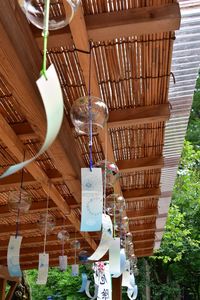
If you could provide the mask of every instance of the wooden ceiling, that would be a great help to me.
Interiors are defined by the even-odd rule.
[[[88,165],[88,138],[75,133],[69,118],[71,104],[80,96],[87,95],[89,70],[88,56],[75,49],[89,51],[89,39],[93,47],[92,84],[92,94],[103,99],[108,105],[110,114],[107,127],[94,136],[93,157],[95,162],[104,158],[106,149],[105,137],[108,132],[108,160],[115,161],[120,170],[120,180],[116,183],[114,191],[125,196],[130,230],[133,234],[135,253],[138,257],[152,255],[155,241],[156,219],[158,215],[158,198],[172,195],[170,191],[161,196],[160,187],[161,169],[168,164],[173,165],[174,161],[164,159],[163,152],[165,125],[170,116],[170,109],[168,98],[172,53],[175,36],[174,30],[180,27],[180,12],[178,3],[174,0],[125,0],[82,0],[83,5],[78,10],[70,26],[58,31],[49,33],[48,62],[54,64],[58,72],[63,92],[65,104],[65,116],[59,136],[49,150],[26,168],[24,176],[24,188],[34,198],[30,211],[21,217],[20,233],[23,237],[21,252],[21,264],[24,269],[37,267],[38,261],[38,253],[42,251],[43,237],[37,225],[40,213],[45,211],[49,182],[51,186],[50,193],[50,213],[56,217],[56,227],[47,240],[47,250],[50,254],[50,265],[57,265],[61,248],[56,236],[63,224],[63,216],[66,217],[65,226],[73,239],[75,235],[81,241],[81,249],[87,249],[91,254],[99,242],[99,233],[80,233],[80,209],[81,201],[80,168]],[[30,157],[38,151],[44,139],[46,128],[44,112],[35,82],[39,77],[42,58],[42,43],[41,32],[29,25],[16,0],[0,0],[0,7],[0,156],[1,174],[9,166],[23,160],[23,154],[26,149],[26,157]],[[15,174],[0,181],[0,264],[6,265],[6,252],[10,234],[15,232],[15,215],[9,211],[7,204],[9,192],[19,189],[21,174]],[[73,253],[69,242],[64,249],[69,258],[69,262],[73,262]]]

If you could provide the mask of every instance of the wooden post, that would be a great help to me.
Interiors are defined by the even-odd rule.
[[[0,300],[5,300],[6,290],[6,285],[7,281],[4,279],[0,279]]]
[[[149,265],[147,260],[145,260],[146,276],[146,299],[149,300],[151,299],[151,290],[149,285],[150,279],[150,272]]]
[[[121,276],[117,278],[112,278],[112,300],[122,300],[122,276]]]

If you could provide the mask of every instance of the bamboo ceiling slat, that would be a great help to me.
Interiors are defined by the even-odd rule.
[[[167,93],[163,92],[168,85],[170,70],[167,66],[168,66],[169,55],[171,47],[171,43],[173,43],[174,37],[174,33],[164,33],[145,36],[136,37],[113,41],[96,43],[94,46],[94,53],[98,79],[101,91],[102,97],[107,104],[110,110],[129,108],[147,105],[151,105],[165,103],[167,102]]]
[[[130,0],[126,1],[122,0],[85,0],[81,3],[83,3],[84,11],[86,15],[95,14],[101,14],[101,13],[117,11],[126,10],[134,8],[144,7],[155,6],[160,6],[164,4],[173,3],[177,0]]]
[[[114,151],[115,159],[116,161],[126,159],[135,159],[142,158],[150,156],[158,156],[162,154],[163,145],[164,127],[164,123],[159,123],[157,124],[150,124],[140,125],[129,128],[110,129],[110,134],[113,147]]]

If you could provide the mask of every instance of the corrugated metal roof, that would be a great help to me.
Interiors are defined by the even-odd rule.
[[[189,116],[192,103],[193,95],[200,62],[200,1],[183,0],[179,1],[181,8],[182,21],[180,30],[176,34],[176,40],[174,46],[172,64],[172,70],[176,83],[171,79],[169,91],[169,101],[172,107],[171,114],[171,118],[166,127],[164,147],[163,151],[165,159],[171,159],[175,158],[177,162],[181,155],[185,136],[188,124]],[[161,193],[172,191],[176,177],[178,165],[170,167],[167,166],[162,169],[161,178]],[[165,218],[158,218],[156,223],[157,229],[155,246],[154,247],[155,250],[160,247],[160,241],[162,238],[165,222]],[[159,198],[159,214],[167,213],[170,201],[169,198]]]

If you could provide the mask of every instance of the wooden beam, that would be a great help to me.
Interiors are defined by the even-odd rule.
[[[40,246],[44,244],[44,237],[42,234],[41,236],[27,237],[23,237],[22,241],[22,245],[21,247],[25,248],[32,247],[36,247]],[[58,242],[57,234],[56,234],[53,232],[52,234],[47,236],[47,245],[53,245]],[[9,240],[7,238],[5,239],[1,239],[0,244],[0,250],[4,250],[7,249]],[[81,234],[77,233],[76,234],[76,238],[81,242],[85,240],[83,236]],[[74,239],[75,232],[71,232],[70,230],[70,237],[69,242],[73,241]],[[93,238],[98,238],[98,235],[96,234],[90,236]]]
[[[27,216],[30,214],[41,213],[46,211],[46,200],[42,200],[40,201],[32,202],[32,204],[27,214],[25,215]],[[0,204],[0,218],[6,218],[11,216],[16,215],[16,214],[10,211],[8,205],[3,205],[2,207]],[[50,199],[48,209],[49,207],[49,211],[58,211],[58,208],[56,204],[51,200]],[[80,205],[76,204],[77,205],[70,205],[71,210],[72,209],[76,208],[80,208]],[[71,202],[75,200],[71,197],[66,198],[66,202]]]
[[[134,245],[142,244],[148,242],[154,242],[155,238],[156,237],[148,239],[143,239],[135,241],[135,237],[134,236],[133,241]]]
[[[20,260],[21,262],[30,260],[32,261],[34,260],[34,256],[38,258],[38,253],[42,253],[44,249],[44,245],[39,247],[21,248],[20,251]],[[51,258],[51,256],[57,257],[62,254],[61,253],[62,249],[62,245],[60,244],[56,245],[47,245],[46,250],[47,254],[48,252]],[[6,260],[7,256],[7,250],[2,250],[4,251],[0,251],[0,264]],[[64,250],[65,255],[72,256],[74,255],[74,249],[66,249],[67,247],[66,245],[66,247]],[[87,244],[83,244],[80,250],[89,250],[92,248],[88,248],[87,245]],[[24,261],[23,259],[24,257]]]
[[[146,158],[134,159],[117,161],[117,165],[120,171],[120,173],[125,173],[139,171],[147,170],[152,169],[158,169],[163,168],[164,164],[164,161],[162,157],[144,157]]]
[[[5,300],[12,300],[12,298],[16,289],[16,288],[18,284],[19,283],[12,282],[8,293],[7,294]]]
[[[158,214],[158,209],[156,208],[147,208],[145,209],[146,208],[139,210],[127,210],[126,212],[129,219],[134,220],[132,219],[137,219],[151,217],[156,217]]]
[[[130,225],[129,223],[129,229],[133,234],[134,236],[134,233],[145,232],[151,232],[156,230],[156,224],[154,223],[149,223],[151,224],[145,223],[143,224],[138,225],[134,226],[136,225]]]
[[[21,179],[21,175],[20,173],[16,173],[12,175],[11,175],[8,177],[1,179],[0,184],[0,192],[7,191],[8,191],[13,187],[19,187],[20,185]],[[46,173],[47,176],[53,183],[62,182],[63,179],[61,174],[55,169],[51,169],[53,170],[48,170]],[[37,182],[33,176],[29,173],[24,173],[23,180],[23,186],[32,185],[37,184]]]
[[[149,248],[147,249],[155,247],[154,246],[154,240],[152,241],[147,241],[149,242],[145,241],[141,242],[142,243],[134,244],[134,249],[138,251],[142,249],[144,249]]]
[[[89,39],[88,34],[86,27],[83,10],[80,5],[72,21],[69,25],[75,46],[78,49],[82,49],[86,51],[90,51]],[[90,72],[91,74],[91,95],[101,98],[100,89],[98,83],[97,76],[94,64],[94,59],[91,66],[91,71],[89,68],[89,56],[84,54],[85,53],[78,52],[78,56],[80,64],[83,74],[87,88],[88,88]],[[109,135],[107,132],[107,127],[99,131],[99,138],[105,155],[107,151],[107,159],[113,162],[115,161],[112,146]],[[114,187],[115,193],[121,194],[121,189],[119,181],[117,181]],[[106,134],[108,135],[107,144],[105,139]],[[63,3],[65,7],[65,2],[63,2]],[[66,8],[67,10],[67,5]]]
[[[143,124],[155,122],[164,122],[168,120],[169,120],[170,115],[169,104],[159,104],[161,105],[148,106],[133,108],[131,108],[120,110],[111,111],[109,114],[109,118],[108,127],[111,128],[116,128],[130,126],[138,125]]]
[[[19,233],[23,235],[24,233],[28,233],[35,232],[41,233],[41,231],[39,227],[37,221],[36,223],[32,223],[20,224],[19,227]],[[6,225],[2,224],[4,225],[0,225],[0,227],[1,237],[6,236],[4,235],[8,236],[12,234],[15,234],[16,230],[16,225],[10,225],[12,224]],[[61,218],[56,220],[55,229],[63,226],[63,218]],[[67,221],[67,219],[64,226],[67,228],[73,227],[73,226],[70,221]]]
[[[127,202],[128,201],[137,201],[154,197],[159,197],[161,193],[160,188],[146,188],[142,189],[137,189],[125,190],[123,191],[123,195]]]
[[[7,267],[0,265],[0,278],[2,279],[6,279],[7,281],[11,281],[19,283],[21,280],[20,278],[16,277],[11,277],[8,271]]]
[[[143,257],[152,256],[153,254],[153,249],[152,248],[150,249],[145,249],[141,250],[143,249],[136,251],[135,250],[135,255],[138,257]]]
[[[123,10],[114,12],[104,13],[93,15],[89,15],[85,16],[85,21],[89,39],[97,42],[102,41],[115,40],[113,39],[137,35],[149,34],[162,32],[173,31],[179,29],[180,25],[180,9],[178,3],[174,3],[172,4],[168,4],[156,7],[151,7],[135,8],[127,10]],[[67,46],[71,47],[73,44],[69,31],[63,29],[54,32],[50,35],[49,40],[49,48],[56,47]],[[39,46],[42,50],[43,45],[42,44],[41,32],[35,30],[35,36]]]
[[[25,215],[27,215],[40,212],[41,213],[46,211],[46,203],[47,203],[44,199],[43,201],[35,202],[33,202],[27,214]],[[10,211],[8,205],[3,205],[5,206],[0,206],[0,218],[6,218],[11,216],[16,215],[16,214]],[[49,201],[49,202],[49,211],[58,210],[58,208],[52,200]]]
[[[154,240],[155,238],[155,232],[148,232],[146,233],[145,231],[144,233],[140,234],[142,233],[138,234],[134,234],[134,238],[133,239],[134,243],[138,243],[148,240]]]

